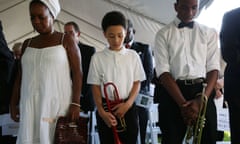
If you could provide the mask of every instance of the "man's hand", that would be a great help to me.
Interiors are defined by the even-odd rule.
[[[188,101],[182,105],[181,110],[182,115],[184,122],[188,125],[194,125],[197,119],[199,114],[202,101],[200,96],[199,96],[194,99]]]

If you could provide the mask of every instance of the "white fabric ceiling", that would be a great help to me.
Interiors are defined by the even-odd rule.
[[[78,23],[82,33],[80,39],[82,42],[93,46],[100,50],[106,46],[106,42],[103,36],[102,31],[100,26],[103,15],[107,12],[112,10],[116,10],[120,11],[124,13],[126,17],[132,20],[136,31],[136,40],[144,42],[149,44],[153,46],[155,34],[162,26],[168,23],[175,17],[175,13],[173,5],[176,0],[60,0],[60,2],[62,9],[59,15],[55,24],[55,28],[60,31],[63,31],[63,24],[68,21],[74,21]],[[0,19],[2,22],[5,35],[10,48],[11,48],[14,43],[25,40],[25,39],[33,36],[37,33],[34,32],[30,22],[28,6],[29,6],[29,0],[0,0]],[[201,0],[202,4],[206,5],[211,3],[209,2],[213,0]]]

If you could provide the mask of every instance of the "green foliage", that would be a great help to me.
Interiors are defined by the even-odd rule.
[[[224,136],[223,141],[230,141],[230,132],[228,131],[224,131]]]

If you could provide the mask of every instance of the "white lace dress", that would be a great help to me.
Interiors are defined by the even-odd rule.
[[[22,82],[21,87],[20,110],[20,125],[19,132],[17,140],[17,144],[52,144],[53,142],[55,128],[56,122],[56,118],[61,115],[65,115],[68,109],[71,99],[71,81],[69,64],[67,54],[65,49],[62,45],[53,46],[41,49],[27,47],[22,58]]]

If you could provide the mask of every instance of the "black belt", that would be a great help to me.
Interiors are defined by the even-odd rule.
[[[195,79],[187,79],[183,80],[177,79],[176,82],[177,84],[184,85],[192,85],[202,83],[206,80],[203,78],[197,78]]]

